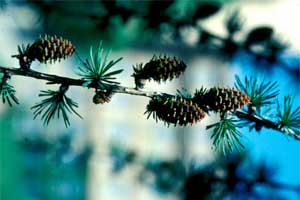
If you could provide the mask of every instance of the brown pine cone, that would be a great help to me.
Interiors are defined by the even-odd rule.
[[[196,104],[191,100],[182,98],[183,97],[175,96],[171,97],[162,95],[156,96],[152,98],[147,106],[147,111],[144,113],[148,113],[148,119],[152,113],[152,115],[156,120],[158,119],[164,121],[165,123],[169,125],[170,123],[175,125],[175,127],[178,123],[180,126],[185,126],[189,124],[193,124],[201,120],[205,117],[205,112]]]
[[[178,77],[185,71],[186,67],[185,63],[182,60],[175,57],[163,56],[154,56],[150,61],[143,66],[143,64],[139,64],[133,67],[134,71],[133,75],[132,75],[135,79],[136,85],[138,88],[143,87],[142,81],[146,80],[151,80],[151,79],[158,82],[169,80],[171,80]]]

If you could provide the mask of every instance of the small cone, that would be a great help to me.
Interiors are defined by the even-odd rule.
[[[175,125],[175,127],[178,123],[180,126],[185,126],[189,124],[193,124],[201,120],[205,117],[205,113],[203,110],[190,100],[177,96],[176,97],[160,96],[156,96],[152,98],[147,106],[147,110],[146,113],[148,113],[148,119],[152,113],[154,118],[155,118],[163,121],[169,125],[170,123]]]
[[[213,87],[207,92],[205,94],[202,100],[203,101],[202,103],[208,106],[209,110],[213,110],[214,111],[223,113],[229,111],[234,111],[237,109],[243,108],[246,104],[250,103],[250,97],[245,94],[245,93],[240,91],[233,88],[225,88]]]
[[[98,104],[102,104],[111,102],[110,101],[112,96],[112,92],[108,91],[104,92],[100,91],[97,91],[93,98],[93,103]]]
[[[143,66],[142,64],[137,65],[133,67],[134,71],[133,77],[135,78],[135,82],[138,83],[142,81],[140,80],[149,80],[151,79],[158,82],[169,80],[171,80],[178,77],[185,71],[186,67],[185,63],[181,60],[175,57],[164,56],[160,56],[158,57],[154,56],[150,61]],[[136,86],[139,87],[139,85]]]
[[[45,37],[41,38],[33,43],[29,48],[27,52],[27,56],[31,59],[29,60],[35,60],[35,59],[42,63],[52,62],[59,61],[66,58],[70,56],[74,53],[75,49],[75,48],[70,41],[62,38],[59,38],[55,36],[48,36],[46,35]]]

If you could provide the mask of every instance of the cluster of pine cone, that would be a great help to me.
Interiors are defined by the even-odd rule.
[[[203,89],[196,91],[193,98],[187,98],[180,96],[157,95],[152,98],[147,106],[147,113],[155,118],[163,121],[168,124],[171,124],[185,126],[188,124],[193,124],[201,120],[205,117],[205,113],[212,111],[219,112],[221,116],[228,112],[232,112],[243,107],[250,102],[250,97],[245,94],[245,93],[233,88],[228,88],[214,87],[208,90]],[[153,80],[159,82],[173,79],[178,77],[183,74],[186,68],[186,64],[179,58],[167,56],[154,56],[149,62],[144,65],[143,64],[139,64],[133,67],[134,72],[132,76],[133,76],[135,80],[136,88],[142,88],[144,85],[146,80]]]
[[[243,108],[246,104],[250,103],[250,97],[243,92],[240,91],[233,88],[227,88],[213,87],[207,91],[203,90],[196,91],[193,98],[188,99],[183,97],[178,96],[170,97],[162,95],[156,96],[152,98],[147,106],[147,110],[146,113],[153,114],[154,119],[159,119],[163,121],[168,124],[171,124],[185,126],[189,124],[193,124],[201,120],[205,117],[205,113],[212,111],[221,113],[221,116],[228,112],[233,112],[237,109]]]
[[[250,97],[244,93],[233,88],[225,88],[215,87],[208,90],[203,89],[196,91],[193,98],[186,98],[179,95],[175,96],[163,95],[157,95],[152,98],[147,106],[147,113],[157,119],[164,121],[164,123],[184,126],[195,123],[202,120],[207,112],[212,111],[218,112],[222,114],[235,111],[235,110],[243,107],[250,102]],[[23,49],[19,48],[19,55],[15,56],[20,60],[20,66],[24,69],[29,69],[31,62],[37,60],[42,63],[50,63],[64,59],[74,54],[75,48],[70,41],[65,39],[46,35],[47,36],[41,37],[32,44]],[[145,80],[153,80],[158,82],[170,80],[178,77],[183,74],[187,66],[182,60],[175,57],[165,56],[154,56],[146,65],[140,64],[133,67],[134,72],[132,76],[134,77],[137,88],[143,88]],[[113,93],[110,91],[97,91],[92,101],[96,104],[101,104],[109,102]]]

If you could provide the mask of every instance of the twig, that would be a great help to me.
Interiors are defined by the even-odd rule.
[[[49,83],[54,84],[62,84],[70,86],[77,86],[84,87],[85,80],[81,79],[76,79],[65,77],[49,74],[43,73],[29,69],[30,70],[26,70],[19,68],[9,68],[0,66],[0,72],[10,74],[8,75],[13,75],[29,77],[37,79],[49,81]],[[280,132],[284,132],[284,130],[280,129],[276,123],[264,118],[254,114],[250,114],[244,111],[239,109],[234,112],[235,115],[240,118],[245,119],[249,121],[257,123],[267,128],[275,130]],[[135,88],[117,85],[110,85],[110,90],[114,93],[120,93],[132,95],[143,96],[151,98],[152,97],[161,94],[165,94],[167,93],[160,93],[160,92],[140,90]],[[292,135],[296,138],[294,139],[300,140],[300,136],[296,135]],[[93,85],[89,85],[88,89],[89,88],[94,88],[100,89]],[[168,95],[172,96],[173,95],[167,94]]]
[[[49,81],[50,84],[62,84],[70,86],[79,86],[84,87],[85,80],[81,79],[76,79],[65,77],[49,74],[43,73],[29,69],[30,70],[24,70],[20,68],[9,68],[0,66],[0,72],[5,73],[7,73],[11,75],[22,76]],[[116,85],[109,85],[112,87],[110,88],[113,93],[121,93],[135,95],[139,96],[152,97],[159,94],[163,94],[162,93],[150,91],[145,91],[139,90],[135,88],[127,87]],[[95,85],[89,85],[88,88],[93,88],[98,89]]]
[[[249,114],[249,113],[239,109],[234,112],[234,113],[237,117],[248,120],[249,121],[257,123],[265,127],[266,128],[272,129],[280,132],[284,132],[277,124],[272,121],[269,120],[261,117],[257,115],[253,114]],[[300,136],[295,134],[293,135],[295,139],[300,140]]]

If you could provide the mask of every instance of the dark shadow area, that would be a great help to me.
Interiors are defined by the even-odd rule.
[[[169,160],[139,157],[139,155],[133,151],[123,148],[118,145],[111,145],[112,170],[116,173],[121,173],[124,168],[136,165],[142,165],[142,170],[138,172],[139,182],[146,185],[150,188],[162,195],[171,193],[177,194],[186,200],[201,199],[288,199],[280,192],[285,191],[290,192],[297,196],[300,195],[300,185],[290,185],[276,181],[276,174],[280,169],[276,168],[276,165],[263,161],[255,162],[246,154],[236,154],[226,157],[216,157],[214,161],[208,164],[200,165],[192,161],[185,164],[181,161],[177,159]]]

